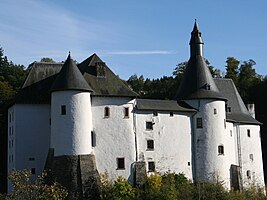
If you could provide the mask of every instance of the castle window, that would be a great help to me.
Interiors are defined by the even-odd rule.
[[[147,150],[154,150],[154,140],[147,140]]]
[[[231,112],[231,107],[227,107],[227,112]]]
[[[173,117],[174,115],[174,113],[172,112],[170,112],[170,117]]]
[[[230,135],[232,138],[232,130],[230,130]]]
[[[9,122],[11,122],[11,112],[9,115]]]
[[[253,154],[249,154],[249,158],[252,162],[253,160]]]
[[[158,112],[157,111],[153,111],[153,116],[158,116]]]
[[[66,105],[61,105],[61,115],[66,115]]]
[[[110,116],[110,108],[109,107],[105,107],[104,110],[104,118],[109,118]]]
[[[247,136],[250,137],[251,137],[250,130],[251,129],[247,129]]]
[[[30,157],[29,160],[30,161],[34,161],[36,159],[34,157]]]
[[[220,155],[224,155],[224,146],[223,145],[219,145],[218,148],[218,154]]]
[[[217,114],[217,110],[218,109],[214,108],[214,114]]]
[[[14,111],[12,111],[12,121],[14,121]]]
[[[51,118],[49,118],[49,125],[51,125]]]
[[[224,119],[224,127],[226,130],[226,119]]]
[[[148,164],[148,172],[154,172],[155,170],[155,162],[153,161],[149,161]]]
[[[247,178],[250,179],[251,179],[251,171],[249,170],[247,170]]]
[[[190,162],[188,162],[188,166],[190,166]]]
[[[123,158],[117,158],[117,168],[118,170],[123,169],[125,169],[125,159]]]
[[[147,120],[146,125],[146,130],[153,130],[153,124],[150,120],[149,123]]]
[[[129,118],[129,107],[124,107],[124,118]]]
[[[91,146],[94,147],[96,146],[96,136],[94,131],[91,131]]]
[[[199,118],[195,119],[197,120],[197,128],[203,128],[202,119],[203,118]]]
[[[98,78],[105,78],[105,63],[103,62],[97,62],[95,63],[97,75]]]
[[[36,174],[36,172],[35,168],[31,168],[31,174]]]

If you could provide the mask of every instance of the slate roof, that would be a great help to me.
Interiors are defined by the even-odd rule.
[[[230,79],[221,79],[217,78],[219,79],[214,79],[214,81],[218,87],[219,90],[222,95],[226,97],[228,101],[226,102],[227,106],[227,107],[231,107],[231,112],[227,112],[227,116],[226,117],[228,121],[237,122],[235,123],[253,124],[260,125],[261,123],[259,122],[250,115],[244,103],[235,86],[232,80]]]
[[[84,78],[90,87],[94,91],[92,95],[101,96],[108,96],[131,97],[135,97],[139,95],[133,91],[117,77],[99,57],[95,53],[77,66],[80,70]],[[35,62],[30,65],[30,71],[24,83],[22,88],[16,97],[15,103],[48,104],[51,102],[50,96],[50,90],[60,71],[64,63],[53,63],[39,62]],[[105,72],[105,77],[97,77],[96,63],[104,63],[103,68]]]
[[[196,110],[187,104],[183,102],[181,102],[177,103],[177,101],[171,100],[163,100],[145,99],[136,99],[136,107],[138,110],[149,111],[167,111],[192,112],[196,112]]]
[[[187,65],[185,73],[176,95],[174,98],[176,100],[202,99],[218,99],[225,100],[225,98],[220,94],[216,85],[213,80],[212,76],[206,63],[202,55],[202,47],[203,43],[199,29],[198,31],[198,26],[196,22],[195,22],[193,30],[191,33],[190,46],[190,58]]]
[[[57,76],[51,88],[51,92],[55,91],[74,90],[87,91],[91,92],[93,91],[84,78],[77,66],[71,58],[69,53],[66,61],[65,62]]]
[[[139,95],[132,90],[124,83],[123,83],[121,79],[117,77],[101,59],[95,54],[94,54],[88,58],[78,65],[78,66],[84,77],[86,81],[87,81],[94,91],[94,95],[99,96],[119,96],[132,97],[136,97]],[[99,68],[98,66],[99,64],[101,68],[101,74],[98,72]]]

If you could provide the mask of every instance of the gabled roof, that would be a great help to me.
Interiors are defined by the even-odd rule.
[[[94,54],[88,58],[78,65],[78,67],[89,86],[94,92],[92,95],[103,96],[135,97],[139,95],[133,91],[117,77],[99,57],[95,54]],[[50,90],[60,71],[64,63],[53,63],[39,62],[35,62],[30,65],[30,71],[22,88],[16,97],[15,100],[16,103],[35,103],[50,104]],[[96,63],[103,63],[102,68],[105,72],[105,76],[98,76]]]
[[[79,68],[83,75],[85,79],[90,85],[94,91],[94,95],[105,96],[116,96],[135,97],[139,95],[132,90],[124,83],[122,81],[119,77],[115,75],[103,61],[95,54],[94,54],[88,58],[78,65]]]
[[[227,112],[227,116],[226,116],[228,121],[237,122],[235,123],[253,124],[260,125],[261,123],[259,122],[250,115],[244,103],[235,86],[232,80],[230,79],[222,79],[216,78],[218,79],[214,79],[214,81],[218,87],[219,90],[222,95],[226,97],[228,101],[226,102],[227,106],[231,108],[231,112]]]
[[[179,102],[172,100],[163,100],[145,99],[136,99],[136,106],[137,110],[150,111],[168,111],[187,112],[196,112],[196,110],[187,104],[183,102]]]
[[[54,82],[51,88],[51,92],[57,91],[72,90],[76,90],[92,92],[93,91],[86,81],[78,68],[72,59],[71,60],[70,54],[69,54],[66,61],[65,62],[57,76],[56,80]]]

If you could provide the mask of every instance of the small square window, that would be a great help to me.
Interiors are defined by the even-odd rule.
[[[109,107],[105,107],[104,110],[104,118],[109,118],[110,116],[110,108]]]
[[[203,128],[202,119],[203,118],[197,118],[197,128]]]
[[[146,122],[146,130],[153,130],[153,123],[151,122]]]
[[[36,172],[35,168],[31,168],[31,174],[36,174]]]
[[[124,118],[129,118],[129,107],[124,107]]]
[[[121,170],[119,169],[125,169],[125,159],[123,158],[117,158],[117,169]]]
[[[147,150],[154,150],[154,140],[147,140]]]
[[[214,108],[214,114],[217,114],[217,110],[218,109]]]
[[[251,179],[251,171],[249,170],[247,170],[247,178],[250,179]]]
[[[158,112],[157,111],[153,111],[153,116],[158,116]]]
[[[224,155],[224,146],[223,145],[219,145],[218,148],[218,154],[220,155]]]
[[[250,137],[251,137],[250,130],[251,129],[247,129],[247,136]]]
[[[148,163],[148,171],[150,172],[154,172],[155,170],[155,162],[151,161],[149,162]]]
[[[173,117],[174,115],[174,113],[172,112],[170,112],[170,117]]]
[[[188,166],[190,166],[190,162],[188,162]]]
[[[34,161],[36,159],[34,157],[30,157],[29,160],[30,161]]]
[[[66,105],[61,105],[61,115],[66,115]]]
[[[253,154],[250,154],[249,157],[252,162],[253,160]]]
[[[227,107],[227,112],[231,112],[231,107]]]

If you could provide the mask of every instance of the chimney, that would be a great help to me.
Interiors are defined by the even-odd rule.
[[[255,118],[255,104],[251,103],[252,104],[247,104],[247,108],[250,115],[254,118]]]

